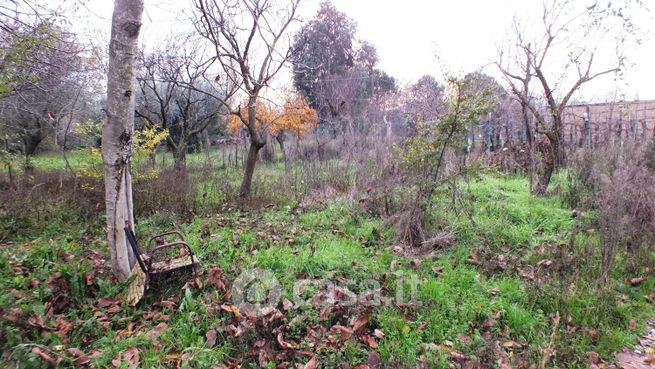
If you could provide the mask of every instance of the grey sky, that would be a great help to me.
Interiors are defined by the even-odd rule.
[[[377,48],[380,59],[379,67],[395,77],[403,84],[413,82],[426,73],[439,76],[444,67],[453,73],[474,71],[496,60],[498,44],[503,42],[514,17],[538,14],[542,0],[333,0],[333,4],[356,21],[358,25],[360,38],[372,42]],[[655,62],[655,25],[652,15],[642,15],[638,20],[648,35],[640,46],[629,50],[630,60],[634,65],[627,71],[623,82],[618,84],[627,99],[655,99],[655,73],[651,70]],[[190,11],[190,0],[146,0],[146,10],[142,42],[149,46],[177,30],[188,29],[183,13]],[[90,0],[77,23],[91,29],[109,30],[113,2],[109,0]],[[611,75],[586,87],[582,92],[584,100],[600,101],[614,98],[618,86]],[[306,19],[312,18],[318,7],[319,0],[305,0],[302,6],[301,16]],[[484,71],[498,77],[494,66],[487,66]]]

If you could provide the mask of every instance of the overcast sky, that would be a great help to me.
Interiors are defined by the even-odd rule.
[[[538,14],[542,0],[332,0],[334,6],[358,22],[359,38],[373,43],[377,48],[380,60],[379,67],[398,79],[403,84],[413,82],[426,73],[439,77],[444,66],[452,73],[476,71],[481,68],[488,73],[498,77],[495,67],[489,64],[497,59],[497,45],[502,44],[514,17]],[[642,28],[648,33],[641,46],[629,50],[630,60],[634,65],[627,71],[621,88],[627,99],[655,99],[655,24],[652,13],[639,18]],[[142,41],[146,46],[155,44],[165,36],[180,30],[187,29],[184,13],[190,11],[189,0],[146,0]],[[96,29],[109,31],[113,2],[108,0],[89,0],[76,23],[88,30]],[[599,101],[614,98],[617,85],[611,75],[585,88],[581,97],[586,100]],[[304,0],[301,10],[301,17],[308,19],[315,15],[320,0]]]

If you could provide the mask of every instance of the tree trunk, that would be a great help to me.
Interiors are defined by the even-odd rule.
[[[105,194],[107,218],[108,245],[110,252],[113,271],[121,282],[128,277],[135,261],[133,253],[127,242],[124,231],[125,226],[134,227],[132,199],[132,188],[130,168],[134,130],[134,115],[135,103],[133,90],[135,79],[135,67],[138,50],[138,40],[143,9],[143,0],[116,0],[114,6],[109,54],[107,98],[107,121],[103,128],[102,144],[105,184]]]
[[[31,160],[32,156],[36,153],[37,148],[43,139],[43,132],[40,120],[39,118],[36,118],[33,126],[29,125],[25,131],[25,135],[23,136],[24,154],[24,170],[26,174],[34,173],[34,168]]]
[[[286,134],[284,131],[280,131],[276,137],[277,142],[278,141],[283,158],[285,166],[285,170],[288,171],[290,170],[287,153],[285,149],[284,143],[286,138]]]
[[[250,135],[250,143],[247,158],[245,164],[245,169],[240,191],[240,197],[243,198],[249,196],[251,188],[252,179],[257,160],[258,153],[261,148],[265,146],[266,141],[262,140],[256,126],[256,101],[257,97],[254,93],[249,99],[248,110],[248,131]]]
[[[271,163],[275,162],[275,150],[273,140],[271,135],[270,134],[266,134],[266,142],[263,148],[261,157],[264,162]]]
[[[533,134],[527,105],[523,102],[521,106],[527,145],[527,151],[529,163],[528,174],[529,183],[532,193],[536,187],[536,162],[534,144],[534,138]],[[527,96],[525,99],[527,100]]]
[[[388,120],[387,115],[385,112],[383,115],[383,121],[385,125],[386,130],[385,131],[385,135],[387,142],[391,142],[392,140],[393,131],[392,127],[392,123]]]
[[[245,168],[244,175],[241,186],[240,191],[240,197],[246,197],[250,194],[253,175],[256,164],[259,150],[264,146],[257,143],[251,140],[248,152],[247,158],[245,164]]]
[[[10,154],[9,143],[7,139],[6,138],[2,141],[4,141],[4,149],[6,156],[6,166],[9,183],[9,187],[13,187],[14,181],[13,175],[12,158]]]
[[[544,153],[544,157],[542,160],[542,166],[538,177],[538,181],[532,186],[532,194],[541,196],[546,194],[552,175],[561,157],[559,137],[555,139],[549,140],[548,144]]]
[[[548,155],[543,161],[543,167],[538,179],[538,180],[534,185],[532,189],[532,194],[540,196],[545,195],[553,173],[554,169],[554,158],[552,155]]]
[[[205,154],[206,154],[207,163],[208,165],[211,161],[211,150],[212,148],[210,136],[207,128],[202,131],[202,135],[203,141]]]
[[[187,149],[186,148],[186,143],[181,142],[177,144],[177,148],[173,150],[174,163],[174,167],[177,169],[182,169],[186,168],[186,153]]]

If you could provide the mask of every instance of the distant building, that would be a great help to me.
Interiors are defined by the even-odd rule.
[[[628,101],[572,105],[566,107],[563,115],[564,125],[564,138],[569,145],[586,146],[597,146],[612,142],[620,142],[630,139],[640,140],[654,138],[655,120],[655,100],[639,101]]]

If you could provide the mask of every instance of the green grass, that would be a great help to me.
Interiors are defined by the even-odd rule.
[[[553,242],[561,238],[562,233],[570,229],[572,224],[571,215],[571,210],[566,209],[558,197],[537,197],[530,195],[527,181],[521,177],[504,177],[486,176],[482,179],[471,183],[470,188],[475,206],[474,225],[466,218],[450,219],[452,226],[461,235],[460,240],[472,243],[482,242],[497,249],[506,246],[517,248],[523,248],[546,242]]]
[[[73,367],[73,358],[64,350],[76,347],[87,353],[100,352],[93,362],[97,368],[110,368],[117,354],[135,346],[139,351],[141,367],[174,366],[173,361],[183,359],[193,368],[211,368],[225,362],[240,363],[243,368],[258,368],[256,345],[281,353],[274,328],[283,326],[284,340],[303,350],[317,353],[321,368],[348,367],[366,363],[369,351],[378,351],[384,361],[414,368],[416,360],[428,361],[433,368],[448,368],[452,361],[449,351],[456,349],[487,366],[495,365],[494,344],[497,340],[512,359],[536,364],[549,341],[553,327],[552,318],[558,312],[562,319],[556,338],[557,354],[550,366],[577,368],[587,367],[586,352],[595,351],[608,361],[624,347],[633,344],[652,308],[643,297],[653,291],[655,280],[651,274],[639,288],[627,285],[624,263],[619,262],[614,282],[606,289],[596,290],[593,271],[596,260],[591,260],[581,271],[567,270],[561,279],[554,268],[565,267],[557,253],[558,245],[567,243],[573,221],[570,213],[557,196],[537,198],[528,195],[526,179],[519,177],[486,176],[470,185],[474,203],[473,223],[449,207],[448,203],[436,202],[434,209],[457,236],[457,245],[418,262],[389,251],[394,242],[392,226],[352,205],[337,201],[317,209],[296,209],[293,205],[246,211],[234,209],[215,215],[200,216],[180,225],[205,268],[202,287],[167,286],[149,301],[171,298],[180,301],[173,310],[161,306],[135,310],[123,305],[115,314],[97,304],[100,298],[118,299],[126,286],[114,282],[106,262],[95,265],[101,257],[108,261],[101,220],[90,226],[67,221],[54,222],[0,247],[0,315],[5,315],[16,307],[22,311],[16,322],[0,318],[0,347],[5,354],[0,360],[27,368],[44,366],[29,345],[43,345],[62,357],[62,367]],[[236,279],[243,271],[258,268],[270,271],[279,282],[287,299],[294,299],[294,284],[300,279],[321,279],[360,294],[374,286],[388,299],[368,310],[358,304],[334,309],[325,320],[321,318],[322,308],[305,305],[290,310],[276,323],[257,322],[255,327],[236,338],[227,327],[241,324],[232,313],[220,307],[230,303],[225,292],[207,283],[209,269],[219,267],[228,283]],[[364,333],[372,336],[376,328],[384,333],[375,350],[355,337],[343,343],[316,346],[309,336],[309,330],[329,329],[336,324],[348,326],[351,317],[371,312]],[[141,236],[164,230],[176,215],[163,213],[139,220],[136,233]],[[554,265],[535,280],[527,280],[519,273],[544,259],[553,259]],[[41,316],[46,327],[57,327],[57,316],[75,324],[65,335],[30,324],[30,318]],[[40,169],[62,170],[56,157],[36,157],[35,164]],[[269,368],[286,361],[303,364],[308,357],[287,354],[283,359],[271,361]],[[58,295],[69,304],[53,314],[46,311]],[[506,255],[508,267],[501,270],[491,268],[493,257]],[[262,165],[262,172],[278,176],[282,168]],[[209,331],[217,333],[216,345],[209,348],[206,336]],[[466,262],[472,253],[479,254],[481,266]],[[578,256],[587,239],[580,240],[572,252]],[[94,271],[97,277],[88,284],[83,273]],[[637,320],[639,329],[632,331],[628,328],[631,319]],[[226,177],[238,179],[238,173],[225,173]],[[403,299],[395,300],[397,291],[403,291]],[[159,334],[152,333],[158,325],[163,328]],[[220,195],[212,194],[214,201],[221,201]],[[311,289],[300,296],[311,296]],[[190,162],[204,158],[189,157]]]
[[[36,170],[45,172],[54,171],[58,171],[62,172],[66,170],[66,160],[61,152],[49,152],[33,156],[31,159],[31,163]],[[204,153],[189,153],[186,158],[187,166],[194,168],[201,167],[206,164],[208,160],[214,163],[221,163],[222,156],[219,152],[214,150],[209,157]],[[71,166],[75,171],[83,165],[89,162],[91,155],[90,149],[76,149],[67,152],[67,157]],[[156,160],[159,166],[163,165],[172,166],[173,162],[172,154],[164,152],[158,152]],[[19,160],[13,165],[17,168],[22,167],[23,162]]]

